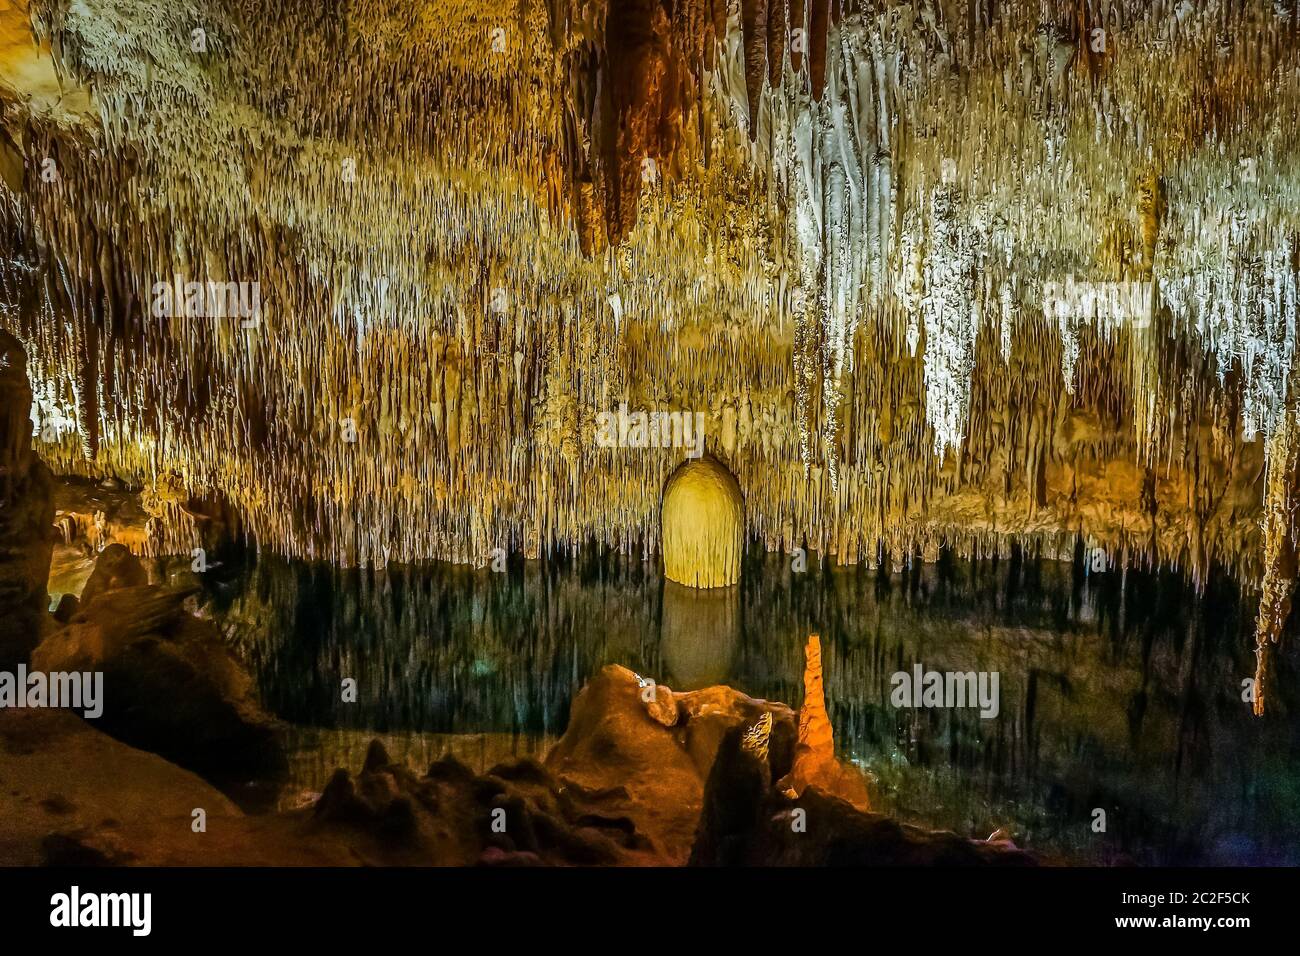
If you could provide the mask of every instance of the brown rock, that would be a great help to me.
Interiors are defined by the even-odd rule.
[[[729,824],[731,828],[716,835],[710,831],[702,832],[698,850],[691,858],[692,865],[797,866],[1036,866],[1038,859],[1009,845],[967,839],[951,832],[931,831],[898,822],[883,815],[860,811],[844,801],[813,787],[795,803],[772,790],[755,800],[752,786],[715,791],[712,779],[702,821]]]
[[[75,614],[79,606],[79,602],[76,595],[69,593],[64,593],[60,598],[57,607],[53,613],[56,622],[63,624],[68,623]]]
[[[105,662],[141,639],[171,635],[182,622],[182,605],[192,591],[144,585],[110,591],[91,601],[81,601],[63,629],[53,631],[31,655],[33,666],[46,671],[99,670]]]
[[[26,660],[41,637],[48,608],[47,583],[54,542],[52,484],[49,471],[32,449],[31,392],[26,373],[26,357],[20,342],[9,333],[0,331],[0,609],[0,666],[8,667]]]
[[[682,728],[668,728],[650,717],[641,699],[642,685],[631,670],[610,664],[593,677],[572,703],[568,730],[546,758],[545,767],[552,774],[587,793],[615,793],[620,787],[626,795],[620,811],[637,820],[640,828],[671,860],[684,861],[691,845],[703,793],[703,778],[681,740]],[[687,695],[674,694],[678,707]]]
[[[707,778],[722,740],[730,730],[738,728],[743,731],[752,727],[767,713],[772,713],[773,723],[769,736],[768,763],[772,777],[776,779],[788,773],[792,764],[796,734],[795,714],[786,704],[751,698],[730,687],[719,685],[676,695],[685,729],[685,745],[702,778]]]
[[[882,815],[866,812],[814,786],[794,800],[766,782],[761,761],[745,743],[745,735],[739,727],[727,733],[708,780],[697,838],[690,857],[691,866],[763,866],[1036,865],[1035,857],[1004,844],[967,839],[953,833],[930,831],[900,823]]]
[[[673,727],[677,722],[679,714],[677,702],[671,688],[665,685],[650,684],[642,688],[641,696],[652,719],[666,727]]]
[[[100,554],[94,568],[83,589],[80,597],[81,603],[89,603],[98,595],[114,590],[148,584],[148,575],[139,559],[120,543],[108,545]]]
[[[134,857],[157,860],[143,848],[161,838],[183,843],[191,837],[190,819],[193,808],[204,808],[214,826],[217,818],[239,816],[238,811],[223,795],[191,773],[109,738],[89,722],[65,710],[45,709],[0,710],[0,791],[0,865],[37,865],[53,863],[121,862]],[[114,820],[130,824],[132,850],[112,849]],[[49,813],[50,794],[58,794],[59,813]],[[32,810],[43,800],[46,804],[38,814]]]
[[[103,714],[94,721],[97,728],[121,741],[158,754],[208,780],[247,809],[261,809],[272,803],[289,768],[279,740],[278,724],[258,705],[251,676],[208,623],[187,615],[182,606],[191,591],[146,585],[109,590],[83,603],[66,626],[50,634],[32,654],[32,666],[45,671],[102,671],[104,675]]]
[[[451,756],[437,762],[419,779],[404,765],[392,762],[378,742],[372,743],[361,772],[355,777],[338,769],[313,809],[311,825],[313,834],[341,836],[360,845],[366,859],[383,864],[496,865],[666,863],[631,818],[611,811],[612,805],[626,799],[626,793],[592,793],[561,780],[536,760],[526,759],[493,767],[486,775],[479,776]]]

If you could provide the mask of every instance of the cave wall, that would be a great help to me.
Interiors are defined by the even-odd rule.
[[[8,333],[0,332],[0,609],[0,668],[26,661],[41,637],[48,610],[46,586],[54,542],[52,480],[49,470],[33,451],[31,436],[31,391],[27,380],[25,355],[20,343]]]

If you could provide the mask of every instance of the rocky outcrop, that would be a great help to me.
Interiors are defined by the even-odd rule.
[[[1029,864],[1035,860],[1006,842],[970,841],[949,833],[933,833],[861,811],[813,785],[793,799],[774,782],[791,770],[797,733],[794,714],[784,705],[755,700],[724,686],[683,694],[656,687],[673,705],[645,693],[653,685],[624,668],[610,665],[592,680],[575,701],[570,727],[544,762],[525,759],[498,764],[480,775],[450,755],[435,762],[422,774],[391,758],[379,741],[373,741],[359,770],[339,769],[311,805],[298,810],[249,817],[199,776],[101,733],[98,724],[59,710],[0,712],[0,864],[145,865],[438,865],[442,866],[812,864]],[[161,689],[133,631],[150,632],[156,645],[188,643],[163,588],[128,588],[109,592],[92,601],[92,614],[136,619],[77,652],[68,638],[41,651],[61,650],[70,664],[102,660],[108,673],[106,714],[140,705],[141,688]],[[202,731],[181,698],[207,693],[180,677],[181,690],[150,710],[143,726],[157,733],[160,707],[176,709],[183,732]],[[178,763],[209,751],[202,739],[188,749],[169,741]],[[138,667],[134,685],[124,676],[126,664]],[[121,696],[124,687],[138,697],[124,706]],[[151,607],[133,616],[131,606]]]
[[[88,604],[96,597],[108,591],[139,586],[148,584],[148,575],[140,561],[123,544],[111,544],[101,552],[90,576],[87,580],[79,597],[79,603]]]
[[[0,866],[57,866],[251,866],[294,865],[341,866],[358,864],[359,856],[348,840],[310,829],[301,813],[247,816],[212,785],[156,755],[126,745],[97,730],[94,723],[67,711],[46,709],[0,710],[0,819]]]
[[[52,633],[32,654],[32,666],[47,671],[102,671],[104,675],[104,708],[95,726],[123,742],[158,754],[202,776],[248,810],[270,806],[288,771],[275,723],[258,705],[251,677],[208,622],[188,614],[182,606],[193,590],[146,585],[116,587],[116,582],[138,578],[132,556],[106,552],[91,579],[100,589],[78,605],[65,626]]]
[[[12,336],[0,330],[0,610],[0,668],[25,660],[39,641],[47,611],[47,582],[53,546],[52,482],[49,471],[32,449],[32,426],[30,416],[32,396],[26,372],[26,356],[20,343]]]
[[[788,772],[792,764],[797,733],[795,713],[784,703],[753,699],[729,687],[719,685],[678,695],[678,705],[685,717],[683,724],[683,742],[702,779],[707,779],[723,739],[728,732],[736,728],[751,729],[763,722],[766,727],[767,748],[774,780]]]
[[[743,730],[733,729],[725,738],[709,777],[697,838],[690,857],[691,866],[796,866],[1035,865],[1035,858],[1005,843],[969,840],[952,833],[929,831],[857,809],[847,802],[811,786],[795,799],[767,783],[771,774],[760,754],[747,744]]]
[[[190,845],[191,852],[200,852],[203,838],[191,830],[193,809],[202,809],[216,827],[215,819],[239,815],[232,803],[209,784],[161,758],[119,743],[68,711],[47,709],[0,710],[0,820],[0,865],[87,864],[122,864],[158,861],[149,848],[157,844]]]
[[[615,664],[604,668],[585,686],[572,706],[569,727],[543,763],[528,759],[499,765],[481,777],[450,756],[432,765],[422,778],[393,762],[375,741],[358,776],[338,770],[315,806],[313,824],[335,833],[342,827],[364,839],[367,858],[399,863],[429,861],[445,864],[529,865],[546,864],[684,864],[695,836],[706,779],[724,736],[763,727],[761,735],[750,734],[751,745],[763,749],[765,762],[788,773],[796,735],[794,714],[786,705],[756,700],[725,686],[678,694]],[[762,785],[771,786],[770,770]]]
[[[771,713],[785,747],[787,765],[793,749],[794,715],[786,705],[756,700],[725,686],[678,694],[654,684],[623,667],[610,664],[593,677],[572,704],[568,729],[544,761],[547,770],[580,792],[617,795],[619,811],[636,821],[666,858],[683,863],[690,849],[703,795],[703,786],[718,746],[728,729],[751,726],[764,713]],[[678,716],[670,727],[651,714],[663,714],[658,696],[672,695]]]
[[[499,765],[480,776],[451,756],[433,763],[421,777],[393,761],[378,741],[373,741],[361,771],[355,777],[340,768],[312,810],[310,832],[348,835],[364,860],[388,864],[485,865],[494,866],[652,864],[673,862],[661,855],[647,835],[621,809],[626,793],[621,790],[591,791],[563,780],[532,759]]]

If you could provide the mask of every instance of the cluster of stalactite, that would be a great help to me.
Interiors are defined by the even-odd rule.
[[[196,498],[225,501],[260,548],[352,565],[438,558],[486,564],[496,548],[533,557],[590,542],[650,556],[659,549],[658,497],[683,448],[598,447],[596,415],[617,409],[703,412],[707,447],[739,478],[749,534],[771,549],[809,548],[840,561],[900,566],[949,546],[964,554],[1004,553],[1013,541],[1044,554],[1185,567],[1200,581],[1216,560],[1253,583],[1275,562],[1260,521],[1270,458],[1283,432],[1298,290],[1300,46],[1295,6],[1086,0],[884,3],[819,0],[478,2],[199,0],[173,11],[142,0],[36,1],[31,22],[68,87],[90,91],[90,111],[40,110],[6,95],[0,153],[19,172],[1,204],[0,319],[27,347],[42,454],[58,472],[180,485]],[[153,315],[156,282],[259,282],[257,319]],[[1066,280],[1151,284],[1143,321],[1058,315],[1043,307],[1046,288]]]
[[[732,70],[738,79],[749,141],[756,140],[765,89],[806,88],[820,101],[825,86],[828,40],[847,9],[857,9],[851,0],[557,0],[547,0],[548,32],[555,49],[564,93],[562,133],[547,171],[554,210],[561,210],[575,222],[584,252],[590,256],[624,241],[635,228],[643,192],[663,178],[678,180],[689,165],[710,158],[717,109],[729,105],[708,95],[720,71]]]

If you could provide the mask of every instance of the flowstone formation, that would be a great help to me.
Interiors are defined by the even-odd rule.
[[[743,545],[744,501],[734,476],[715,458],[684,462],[670,477],[663,494],[662,519],[663,552],[665,575],[669,580],[697,588],[727,587],[739,581]]]
[[[592,543],[648,557],[660,552],[659,493],[681,456],[675,447],[602,447],[595,423],[613,408],[702,414],[707,451],[725,461],[746,493],[743,533],[772,551],[803,547],[840,562],[897,568],[940,552],[1085,558],[1092,567],[1178,566],[1200,583],[1217,563],[1249,585],[1284,591],[1293,537],[1289,515],[1289,440],[1297,410],[1291,376],[1300,270],[1300,9],[1294,0],[1008,0],[990,5],[956,0],[551,0],[547,2],[200,0],[163,10],[149,0],[30,0],[0,10],[1,322],[28,350],[41,454],[56,472],[180,490],[180,500],[222,501],[257,548],[355,566],[434,559],[484,563],[496,549],[536,557]],[[1288,608],[1272,597],[1259,624],[1263,649]]]

